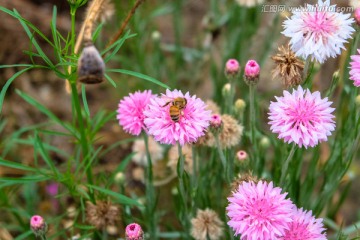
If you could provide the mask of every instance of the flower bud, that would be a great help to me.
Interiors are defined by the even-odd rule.
[[[132,223],[128,225],[127,226],[125,230],[125,234],[126,240],[143,240],[144,238],[144,234],[142,229],[140,225],[136,223]]]
[[[104,76],[105,68],[105,64],[100,54],[93,44],[88,42],[89,43],[86,43],[78,60],[78,80],[83,83],[90,84],[95,84],[103,82],[105,78]]]
[[[161,33],[158,31],[153,31],[151,34],[151,36],[152,40],[156,42],[160,40],[161,38]]]
[[[357,95],[355,99],[355,103],[357,107],[360,107],[360,95]]]
[[[38,215],[35,215],[31,217],[30,222],[30,227],[33,233],[37,236],[45,236],[45,234],[47,231],[47,225],[42,217]]]
[[[242,99],[237,99],[235,102],[235,109],[236,113],[239,113],[237,114],[244,112],[244,111],[246,107],[246,102]]]
[[[210,126],[214,128],[220,128],[222,123],[221,116],[218,114],[213,114],[210,121]]]
[[[260,146],[263,148],[268,148],[270,145],[270,141],[268,137],[265,136],[261,138],[260,142]]]
[[[354,12],[354,17],[356,21],[356,22],[360,27],[360,8],[356,8]]]
[[[260,67],[256,61],[254,60],[249,60],[246,64],[245,66],[244,77],[245,82],[249,85],[253,85],[257,84],[257,83],[259,79],[260,71]]]
[[[230,80],[235,78],[239,75],[240,71],[240,67],[239,62],[235,59],[230,59],[226,62],[225,69],[225,76]]]
[[[171,194],[175,196],[179,194],[178,189],[175,187],[174,186],[171,190]]]
[[[241,150],[237,152],[236,155],[237,159],[241,162],[245,161],[248,157],[247,153],[245,152],[247,151]]]
[[[228,83],[224,85],[222,91],[223,98],[224,97],[228,97],[230,93],[231,89],[231,84]]]
[[[125,176],[123,172],[118,172],[114,177],[114,179],[115,183],[119,184],[123,184],[125,180]]]

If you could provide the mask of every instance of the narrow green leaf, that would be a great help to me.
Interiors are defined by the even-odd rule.
[[[21,70],[13,75],[11,78],[9,78],[3,87],[0,94],[0,113],[1,115],[3,103],[5,96],[7,90],[13,81],[19,76],[25,72],[33,68],[34,67],[28,67],[28,68]]]
[[[86,91],[85,86],[86,85],[82,84],[82,89],[81,87],[82,95],[81,93],[82,97],[83,103],[85,111],[89,119],[90,117],[90,112],[86,97]]]
[[[118,52],[125,41],[126,40],[130,38],[129,35],[130,31],[128,31],[125,35],[125,36],[120,39],[119,40],[115,42],[114,46],[115,46],[113,51],[104,59],[105,64],[106,63],[111,59],[112,59],[114,55]]]
[[[27,102],[49,117],[50,119],[64,127],[67,130],[75,136],[77,136],[78,135],[76,131],[70,126],[64,123],[58,118],[49,110],[44,106],[31,97],[25,93],[19,90],[16,90],[16,93],[21,97]]]
[[[9,186],[17,184],[23,184],[29,182],[38,182],[45,181],[50,179],[50,177],[42,175],[30,175],[32,176],[27,176],[20,178],[0,178],[0,189],[6,186]]]
[[[112,79],[109,75],[105,74],[105,77],[112,86],[116,88],[117,86],[114,80],[112,80]]]
[[[29,239],[27,238],[33,234],[31,230],[27,231],[16,237],[15,240],[20,240],[27,239]]]
[[[142,79],[149,81],[158,85],[165,88],[169,89],[171,88],[167,85],[154,78],[150,77],[150,76],[135,72],[129,70],[121,69],[107,69],[108,72],[115,72],[124,74],[129,75]]]
[[[35,133],[34,144],[34,148],[39,151],[39,152],[42,157],[42,158],[45,162],[50,168],[54,174],[55,178],[56,177],[60,174],[58,170],[54,164],[48,153],[44,147],[44,146],[41,139],[40,138],[37,133]]]
[[[0,158],[0,166],[4,166],[7,167],[21,170],[26,171],[36,172],[37,171],[36,169],[29,166],[24,165],[19,163],[6,160],[2,158]]]
[[[100,192],[109,196],[111,196],[115,198],[118,202],[127,205],[133,205],[142,206],[139,202],[124,195],[114,192],[110,190],[106,189],[96,186],[88,184],[87,186],[96,190]]]

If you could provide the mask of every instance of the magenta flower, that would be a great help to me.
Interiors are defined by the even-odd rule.
[[[156,141],[165,144],[170,144],[174,145],[177,141],[183,146],[183,144],[196,142],[198,138],[204,135],[207,128],[208,128],[211,117],[211,111],[206,110],[206,104],[200,99],[187,93],[184,95],[181,91],[177,90],[171,91],[166,89],[166,95],[151,99],[147,109],[144,112],[145,118],[144,122],[148,130],[148,134],[152,135]],[[176,98],[186,98],[186,103],[183,108],[170,114],[170,108],[173,104],[172,102]]]
[[[239,62],[235,59],[230,59],[226,62],[225,69],[225,74],[226,76],[232,78],[230,77],[235,77],[239,74],[240,70],[240,66]]]
[[[306,149],[308,146],[313,147],[322,141],[327,141],[327,136],[331,136],[331,132],[335,129],[334,115],[330,114],[335,110],[329,106],[333,103],[329,102],[327,98],[321,99],[320,92],[311,93],[310,90],[303,90],[300,85],[297,90],[294,89],[292,94],[287,91],[283,91],[284,97],[275,97],[278,102],[271,102],[269,109],[270,129],[275,133],[279,134],[278,138],[290,143],[293,142],[300,147],[304,146]]]
[[[268,183],[260,180],[257,184],[251,181],[249,182],[244,181],[239,185],[237,190],[233,192],[232,196],[228,198],[229,204],[226,209],[229,218],[228,225],[235,231],[235,235],[241,234],[241,240],[251,240],[249,239],[264,240],[277,239],[284,235],[285,231],[289,229],[288,224],[293,220],[291,219],[294,206],[290,199],[286,199],[286,193],[281,194],[282,189],[277,187],[274,188],[272,182]]]
[[[293,221],[289,225],[289,229],[285,231],[284,236],[280,239],[285,240],[326,240],[325,228],[323,226],[322,219],[315,219],[311,211],[307,212],[300,209],[295,209],[293,216]]]
[[[138,91],[125,97],[119,102],[117,113],[118,113],[117,118],[119,121],[119,123],[127,133],[138,136],[142,130],[145,130],[144,119],[144,115],[143,113],[146,107],[150,100],[153,96],[151,90],[146,90],[143,92]]]
[[[292,16],[284,21],[284,30],[282,33],[286,36],[291,38],[290,43],[291,48],[296,54],[296,55],[304,58],[311,57],[312,60],[317,60],[320,64],[330,57],[335,57],[341,53],[341,49],[345,49],[344,45],[355,30],[351,25],[355,20],[349,16],[352,14],[346,14],[336,11],[336,5],[330,5],[330,0],[318,0],[318,4],[314,5],[307,4],[306,7],[299,8],[294,11]]]
[[[351,67],[350,68],[350,79],[354,81],[354,86],[359,87],[360,87],[360,55],[355,55],[351,56],[352,61],[350,63]],[[358,49],[358,53],[360,54],[360,49]]]
[[[143,240],[144,234],[142,229],[140,225],[136,223],[132,223],[126,226],[125,232],[126,240]]]

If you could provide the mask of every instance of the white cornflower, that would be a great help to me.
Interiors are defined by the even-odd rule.
[[[290,43],[291,48],[296,54],[296,55],[304,58],[311,57],[311,60],[317,60],[320,64],[330,57],[335,57],[341,53],[341,49],[345,49],[344,44],[355,30],[351,25],[355,20],[349,16],[352,14],[345,14],[340,12],[336,12],[336,5],[330,5],[330,0],[322,1],[323,0],[318,0],[318,4],[314,5],[307,4],[306,7],[302,7],[293,11],[293,15],[284,22],[284,30],[282,33],[286,36],[291,38]]]

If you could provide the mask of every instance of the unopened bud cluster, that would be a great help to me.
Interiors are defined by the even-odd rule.
[[[103,82],[105,78],[104,76],[105,72],[105,64],[100,54],[96,48],[91,42],[86,42],[78,61],[78,80],[83,83],[90,84],[95,84]]]
[[[30,227],[32,231],[36,236],[40,236],[41,237],[45,236],[45,235],[47,231],[47,225],[42,217],[38,215],[35,215],[31,217],[30,222]]]
[[[144,238],[144,234],[142,229],[140,225],[136,223],[132,223],[128,225],[127,226],[125,230],[125,234],[126,240],[143,240]]]
[[[225,69],[225,76],[230,80],[237,78],[240,73],[240,66],[239,62],[235,59],[230,59],[226,62]]]

